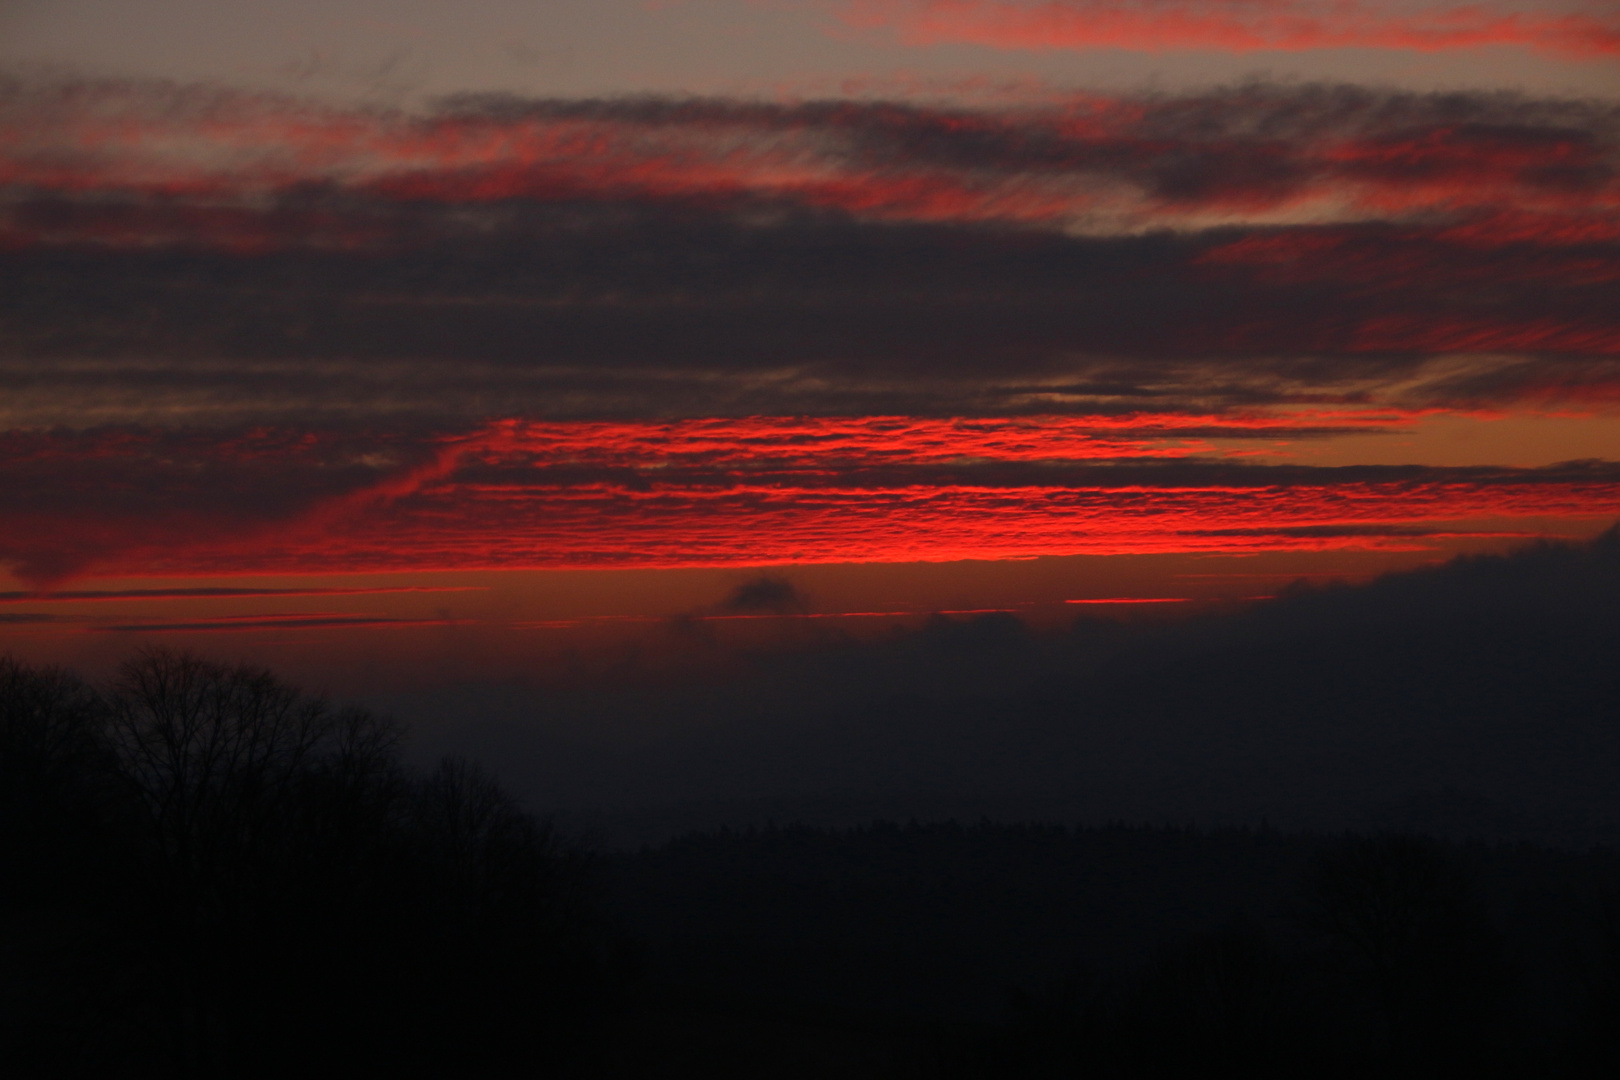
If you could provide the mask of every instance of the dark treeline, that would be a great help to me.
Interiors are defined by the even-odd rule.
[[[257,1076],[310,1068],[475,1075],[559,1067],[572,1057],[616,987],[614,941],[599,924],[586,861],[472,765],[449,759],[423,774],[401,767],[398,731],[379,716],[305,695],[264,671],[151,651],[125,664],[111,685],[94,688],[69,673],[0,660],[0,1042],[8,1075]]]
[[[1139,826],[1080,828],[1036,824],[808,826],[695,833],[639,850],[592,855],[531,815],[479,768],[453,758],[420,772],[401,763],[399,730],[375,714],[305,695],[264,671],[155,650],[131,659],[107,685],[93,686],[66,672],[0,660],[0,1060],[12,1075],[260,1076],[310,1068],[421,1075],[649,1076],[1133,1077],[1217,1070],[1252,1076],[1611,1076],[1620,1066],[1620,856],[1613,850],[1426,839],[1409,833],[1342,834]]]
[[[735,1075],[818,1075],[797,1066],[817,1053],[861,1061],[843,1074],[952,1077],[1123,1077],[1202,1074],[1261,1076],[1613,1076],[1620,1064],[1620,855],[1608,850],[1575,853],[1525,845],[1450,844],[1407,834],[1337,835],[1123,826],[1078,828],[990,824],[881,825],[845,830],[788,827],[697,834],[611,858],[620,913],[648,943],[649,996],[681,1005],[684,1029],[665,1031],[662,1054],[705,1053],[702,1029],[728,1030]]]

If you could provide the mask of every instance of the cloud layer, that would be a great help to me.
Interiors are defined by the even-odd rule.
[[[1535,517],[1603,517],[1617,510],[1617,473],[1602,461],[1543,469],[1311,469],[1244,462],[1217,443],[1388,429],[1443,411],[1613,410],[1620,389],[1620,107],[1504,94],[1409,94],[1344,87],[1245,85],[1184,96],[1076,97],[986,108],[907,102],[462,97],[418,113],[334,106],[202,85],[9,82],[0,87],[0,468],[0,558],[36,584],[83,574],[768,563],[1411,543],[1412,535]]]
[[[1162,416],[1088,430],[1078,421],[771,420],[619,424],[498,423],[477,430],[407,439],[315,433],[267,433],[233,441],[132,431],[12,435],[0,491],[0,557],[27,579],[46,586],[77,575],[464,570],[1022,558],[1041,555],[1409,546],[1424,536],[1476,530],[1484,523],[1540,518],[1602,519],[1620,512],[1620,464],[1579,462],[1546,469],[1268,466],[1196,453],[1200,443]]]
[[[1420,407],[1613,402],[1620,393],[1620,113],[1614,105],[1487,94],[1415,95],[1341,87],[1242,86],[1189,97],[1075,98],[988,110],[922,104],[691,99],[534,100],[462,97],[423,114],[350,109],[195,85],[11,83],[0,101],[0,425],[214,424],[379,418],[459,424],[499,415],[565,417],[838,414],[1011,415],[1370,402]]]

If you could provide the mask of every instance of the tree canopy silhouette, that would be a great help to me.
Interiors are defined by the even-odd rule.
[[[402,766],[399,729],[382,717],[304,693],[265,670],[158,649],[133,657],[101,691],[63,672],[0,660],[0,778],[7,912],[14,926],[53,909],[56,929],[25,942],[6,991],[33,1004],[7,1016],[33,1072],[69,1074],[96,1067],[162,1075],[269,1075],[311,1060],[400,1071],[560,1067],[576,1049],[593,1009],[611,992],[610,937],[596,916],[585,857],[530,815],[475,765],[450,759],[424,777]]]

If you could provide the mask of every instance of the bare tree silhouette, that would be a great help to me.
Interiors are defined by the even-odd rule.
[[[8,871],[50,854],[31,829],[59,807],[104,807],[102,824],[66,846],[81,854],[100,842],[121,860],[118,879],[46,874],[85,908],[79,926],[110,927],[99,940],[117,940],[121,951],[104,965],[112,977],[77,979],[140,986],[116,1005],[125,1027],[96,1063],[124,1072],[187,1076],[280,1074],[316,1056],[336,1067],[396,1071],[534,1069],[566,1059],[608,986],[606,934],[592,916],[585,862],[471,764],[449,761],[422,778],[402,766],[398,728],[363,709],[336,707],[248,664],[227,665],[179,652],[152,649],[129,660],[102,695],[61,673],[0,665],[0,766]]]
[[[159,942],[153,955],[167,993],[163,1020],[173,1064],[183,1072],[216,1073],[251,1056],[276,1012],[270,997],[284,989],[276,977],[303,951],[299,884],[307,884],[312,839],[354,838],[356,821],[334,812],[367,785],[376,786],[394,769],[391,752],[396,735],[386,722],[359,712],[338,710],[283,683],[267,671],[244,665],[225,665],[166,650],[151,650],[124,663],[109,693],[112,744],[137,793],[152,913]]]

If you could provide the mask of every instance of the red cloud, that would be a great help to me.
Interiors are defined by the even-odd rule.
[[[332,492],[332,453],[312,454],[301,440],[175,441],[171,436],[38,435],[35,454],[9,466],[13,482],[0,505],[0,555],[37,580],[69,573],[171,574],[708,565],[1003,558],[1084,553],[1255,550],[1412,545],[1414,528],[1516,518],[1594,518],[1620,514],[1620,469],[1592,464],[1541,470],[1269,467],[1184,459],[1202,447],[1191,434],[1287,433],[1278,421],[1142,415],[1108,422],[884,419],[777,419],[581,424],[504,423],[440,438],[424,463],[353,476],[351,490]],[[250,497],[269,468],[282,488],[273,512]],[[1351,423],[1348,413],[1306,419],[1330,426]]]
[[[1444,222],[1490,212],[1562,218],[1579,230],[1613,231],[1620,212],[1615,116],[1596,107],[1474,100],[1461,107],[1345,91],[1322,98],[1263,89],[1180,99],[1084,99],[1024,109],[934,109],[882,103],[763,104],[738,101],[524,102],[471,100],[428,114],[336,109],[288,99],[227,93],[117,85],[0,94],[0,244],[204,245],[250,253],[285,248],[370,249],[442,237],[445,229],[484,233],[499,223],[434,210],[654,202],[751,214],[793,208],[829,210],[871,221],[994,222],[1109,232],[1208,227],[1202,215],[1219,210],[1224,224],[1286,212]],[[930,18],[953,12],[1019,12],[1088,25],[1083,8],[949,5],[894,8]]]
[[[1620,54],[1620,20],[1590,14],[1494,10],[1485,4],[1462,4],[1413,10],[1386,3],[1358,3],[1351,0],[1053,0],[1042,3],[1020,3],[1013,0],[850,0],[841,11],[842,20],[853,27],[894,29],[904,43],[914,45],[965,43],[1028,50],[1115,48],[1139,50],[1206,49],[1233,52],[1351,48],[1403,49],[1426,52],[1496,45],[1524,46],[1538,51],[1585,58]]]
[[[1548,482],[1540,477],[1456,477],[1340,482],[1329,476],[1242,487],[1147,475],[1132,484],[1089,486],[1077,481],[1004,487],[849,477],[853,485],[816,483],[824,477],[773,476],[754,483],[732,476],[693,486],[659,485],[645,492],[608,484],[525,483],[522,477],[445,486],[381,516],[339,523],[319,537],[252,552],[198,552],[168,564],[174,572],[249,566],[289,570],[741,565],[817,562],[985,559],[1096,553],[1411,546],[1410,536],[1368,535],[1361,526],[1529,517],[1603,518],[1620,512],[1620,477],[1602,472]]]
[[[1509,230],[1523,222],[1494,223],[1483,221],[1471,226],[1444,230],[1327,228],[1304,228],[1257,232],[1206,250],[1193,261],[1222,275],[1241,269],[1253,273],[1258,280],[1281,284],[1309,281],[1334,281],[1387,288],[1441,281],[1482,285],[1590,285],[1620,281],[1620,262],[1603,249],[1592,250],[1583,245],[1560,243],[1556,233]],[[1515,244],[1512,259],[1481,258],[1485,252]]]

